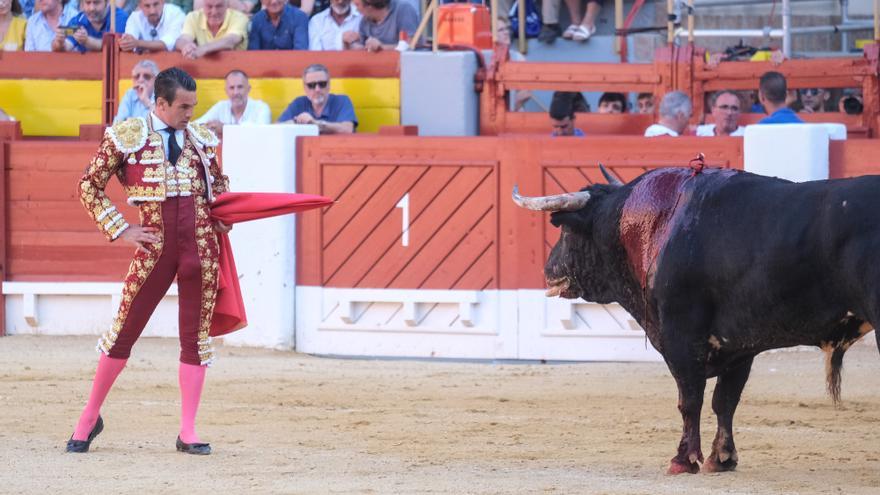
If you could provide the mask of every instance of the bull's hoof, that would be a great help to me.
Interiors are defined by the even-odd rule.
[[[721,463],[718,459],[717,454],[712,453],[703,465],[701,470],[705,473],[711,473],[732,471],[736,469],[737,463],[736,457],[734,456]]]
[[[700,465],[696,462],[691,463],[689,462],[683,462],[675,458],[670,461],[670,463],[667,474],[671,475],[686,474],[684,473],[695,474],[700,471]]]

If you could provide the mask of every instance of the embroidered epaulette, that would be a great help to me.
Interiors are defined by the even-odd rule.
[[[147,125],[145,119],[140,117],[136,117],[127,119],[121,122],[117,123],[106,129],[105,133],[113,142],[118,151],[125,153],[132,153],[138,150],[144,146],[146,142],[148,131]]]
[[[190,133],[194,136],[197,142],[204,146],[216,147],[220,142],[219,138],[207,127],[201,124],[193,123],[189,123],[188,125]]]

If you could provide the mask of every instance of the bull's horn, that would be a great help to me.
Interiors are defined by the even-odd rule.
[[[600,163],[598,165],[602,174],[606,180],[610,185],[617,186],[622,186],[625,184],[613,175]]]
[[[530,210],[543,211],[575,211],[584,207],[590,199],[590,193],[586,191],[571,193],[565,193],[553,196],[537,197],[523,197],[519,195],[518,187],[516,184],[513,189],[512,196],[513,201],[519,206]]]

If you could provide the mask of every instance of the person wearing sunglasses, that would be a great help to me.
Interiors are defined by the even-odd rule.
[[[182,10],[178,6],[166,3],[165,0],[139,0],[139,9],[132,13],[126,25],[125,33],[119,41],[120,48],[124,51],[132,51],[138,53],[150,52],[173,51],[176,42],[181,33],[185,16]]]
[[[711,108],[711,112],[713,123],[698,126],[696,130],[696,135],[704,137],[719,136],[743,136],[746,129],[738,124],[742,109],[742,105],[739,96],[731,90],[725,90],[717,93],[713,96]]]
[[[146,117],[150,112],[153,107],[154,101],[154,82],[159,70],[157,64],[153,60],[143,59],[138,62],[132,70],[132,86],[125,94],[120,102],[117,114],[114,119],[114,124],[133,117]]]
[[[278,123],[312,124],[318,126],[319,134],[346,134],[355,132],[358,123],[351,100],[347,95],[330,94],[330,77],[329,70],[322,64],[312,64],[305,69],[303,75],[303,84],[305,95],[294,99],[278,119]]]
[[[830,93],[822,88],[808,88],[799,90],[800,100],[803,105],[803,109],[801,111],[805,113],[816,113],[826,111],[826,106],[830,97]]]

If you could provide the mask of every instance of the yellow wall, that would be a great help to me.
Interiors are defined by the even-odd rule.
[[[45,80],[0,80],[0,107],[21,121],[24,135],[37,136],[78,136],[80,124],[100,124],[101,81]],[[332,80],[331,91],[335,93],[346,94],[352,99],[359,122],[358,132],[375,132],[382,125],[399,125],[400,115],[399,80],[395,78],[342,78]],[[251,79],[251,97],[265,101],[271,107],[273,120],[277,118],[294,98],[304,94],[301,81],[297,78]],[[195,115],[200,116],[218,101],[226,98],[223,79],[205,79],[198,81],[198,104]],[[120,80],[120,96],[131,87],[131,80]]]

